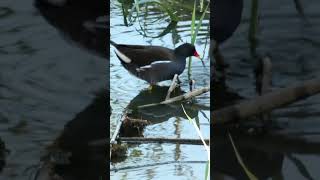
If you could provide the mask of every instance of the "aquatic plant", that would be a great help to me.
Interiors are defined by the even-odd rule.
[[[209,8],[209,2],[207,5],[205,9],[202,14],[202,15],[198,21],[197,26],[196,23],[196,1],[195,1],[192,15],[191,26],[191,44],[195,45],[196,38],[199,32],[200,28],[202,24],[202,22],[207,12],[208,6]],[[190,80],[191,78],[191,58],[192,60],[191,56],[189,59],[188,66],[188,76]],[[204,57],[204,53],[201,59],[202,61]]]
[[[191,122],[195,129],[202,142],[205,149],[207,153],[207,160],[208,158],[205,171],[205,180],[209,180],[210,178],[210,145],[207,145],[199,128],[196,121],[195,121],[187,114],[183,105],[181,104],[183,111],[189,121],[190,122]]]

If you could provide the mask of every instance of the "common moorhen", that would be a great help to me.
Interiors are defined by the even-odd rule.
[[[179,75],[184,71],[186,64],[186,58],[192,56],[199,57],[194,45],[187,43],[185,43],[174,49],[175,50],[159,46],[130,45],[120,44],[110,41],[112,45],[116,48],[115,52],[121,63],[129,72],[139,78],[144,80],[153,85],[159,82],[172,79],[176,73]]]

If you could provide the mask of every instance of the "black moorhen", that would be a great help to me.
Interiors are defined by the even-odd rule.
[[[116,48],[115,52],[121,63],[128,71],[137,77],[144,80],[153,85],[159,82],[172,79],[176,73],[179,75],[184,71],[186,64],[186,58],[192,56],[199,57],[194,45],[187,43],[181,45],[173,50],[171,49],[159,46],[128,45],[122,44],[116,44],[114,41],[110,41],[112,45]]]

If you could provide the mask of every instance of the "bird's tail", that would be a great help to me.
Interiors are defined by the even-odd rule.
[[[117,43],[113,42],[115,41],[110,40],[110,44],[116,47],[117,45]]]

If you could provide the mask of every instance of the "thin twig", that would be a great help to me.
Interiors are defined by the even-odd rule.
[[[113,145],[114,144],[116,143],[116,139],[119,133],[122,123],[126,117],[124,114],[120,120],[117,125],[114,133],[110,141],[110,148],[111,150]],[[111,153],[112,152],[110,149],[110,157],[110,159],[112,154]]]
[[[168,100],[169,99],[172,92],[176,87],[177,85],[177,80],[178,76],[179,75],[175,74],[171,84],[168,90],[167,95],[165,99],[166,100]]]

